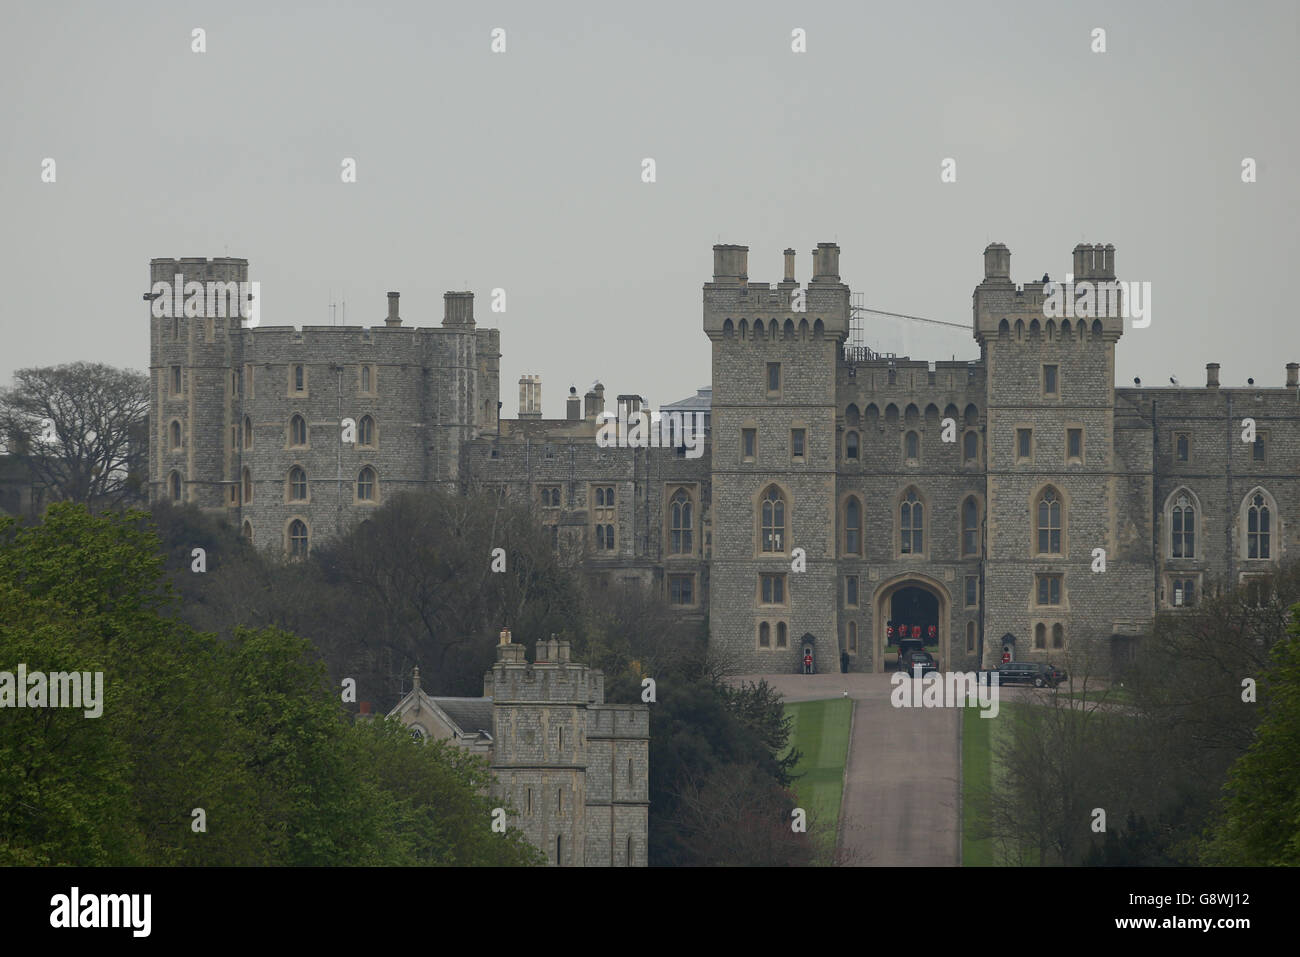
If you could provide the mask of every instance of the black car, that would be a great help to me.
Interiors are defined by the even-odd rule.
[[[999,665],[995,673],[999,675],[999,684],[1028,683],[1040,688],[1046,686],[1055,687],[1068,678],[1067,673],[1051,664],[1015,661]]]
[[[922,675],[938,671],[938,664],[932,655],[927,651],[916,649],[900,652],[899,658],[899,669],[915,676],[917,667]]]

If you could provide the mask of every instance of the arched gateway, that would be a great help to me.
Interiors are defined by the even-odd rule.
[[[939,582],[924,575],[908,574],[888,580],[877,587],[873,601],[874,635],[873,668],[877,673],[886,670],[884,649],[888,642],[886,630],[891,623],[896,627],[907,625],[909,636],[918,632],[925,648],[935,656],[941,669],[948,669],[950,649],[949,634],[950,605],[946,588]]]

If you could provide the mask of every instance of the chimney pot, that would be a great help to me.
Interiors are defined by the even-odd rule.
[[[402,325],[399,316],[399,292],[393,291],[387,292],[388,304],[388,313],[385,325],[389,327],[394,327]]]
[[[1206,381],[1207,388],[1219,388],[1219,377],[1220,363],[1207,363],[1206,369],[1207,383]]]
[[[1010,279],[1009,268],[1010,251],[1003,243],[992,243],[984,250],[985,266],[985,280],[996,279]]]

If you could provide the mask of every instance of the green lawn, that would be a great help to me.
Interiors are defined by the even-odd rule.
[[[810,833],[821,832],[824,847],[833,851],[839,816],[853,702],[849,699],[834,699],[784,704],[785,712],[792,720],[790,744],[801,752],[801,759],[793,772],[798,776],[793,786],[800,804],[808,813]]]
[[[973,837],[987,813],[987,804],[992,778],[992,749],[993,725],[997,724],[997,719],[982,719],[979,708],[968,707],[963,710],[962,741],[962,866],[991,866],[993,862],[992,840]]]

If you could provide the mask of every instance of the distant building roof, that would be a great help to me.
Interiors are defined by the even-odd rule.
[[[492,735],[493,706],[491,698],[434,697],[430,699],[458,726],[462,733],[470,735],[480,732]]]
[[[660,410],[697,411],[707,411],[711,410],[712,387],[697,389],[697,394],[678,401],[664,404],[660,406]]]

